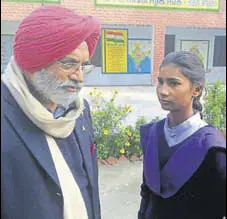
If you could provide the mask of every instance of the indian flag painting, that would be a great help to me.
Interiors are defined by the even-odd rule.
[[[102,67],[102,72],[105,73],[127,73],[127,64],[128,44],[128,31],[125,29],[102,29],[102,56],[103,60]]]
[[[125,41],[123,33],[121,32],[106,31],[105,35],[106,41],[116,43],[124,43]]]

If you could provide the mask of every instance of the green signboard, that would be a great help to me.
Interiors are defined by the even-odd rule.
[[[174,9],[183,10],[207,11],[219,11],[220,9],[220,0],[94,0],[97,7],[123,7],[134,8],[161,9],[165,9],[170,10]]]

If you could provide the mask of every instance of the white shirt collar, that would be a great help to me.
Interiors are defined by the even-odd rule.
[[[165,120],[164,128],[164,132],[167,143],[169,147],[172,147],[180,143],[193,134],[198,130],[203,127],[207,125],[207,123],[200,118],[200,114],[198,113],[195,114],[182,123],[174,127],[170,128],[168,126],[168,115],[167,118]]]

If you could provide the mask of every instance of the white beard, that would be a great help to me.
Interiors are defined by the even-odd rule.
[[[29,81],[31,91],[36,98],[43,104],[52,103],[66,107],[70,104],[74,102],[77,102],[79,98],[79,93],[83,85],[84,84],[74,81],[70,80],[66,80],[62,81],[57,79],[54,75],[55,74],[51,74],[45,69],[38,72],[33,73],[33,79]],[[63,88],[63,86],[72,86],[76,87],[76,92],[70,92]]]

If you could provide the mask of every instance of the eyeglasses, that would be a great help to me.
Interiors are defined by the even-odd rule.
[[[60,64],[63,71],[70,73],[72,72],[83,71],[84,74],[88,74],[92,72],[94,70],[95,66],[89,61],[85,62],[81,65],[80,63],[65,62],[58,60],[54,62],[56,62],[56,63]]]

